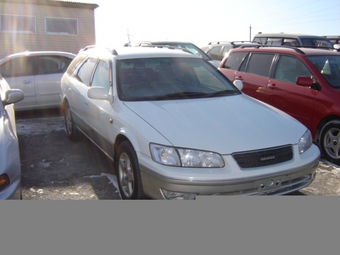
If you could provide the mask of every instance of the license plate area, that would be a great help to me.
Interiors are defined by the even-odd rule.
[[[282,184],[282,180],[283,181],[281,177],[274,177],[276,178],[271,178],[262,180],[255,182],[255,186],[260,193],[263,192],[274,190],[281,188]]]

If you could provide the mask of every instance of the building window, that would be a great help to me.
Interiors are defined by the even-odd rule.
[[[0,26],[1,32],[23,33],[35,33],[36,31],[36,22],[35,17],[31,16],[8,15],[2,14],[1,14],[0,22]]]
[[[74,35],[78,35],[78,20],[76,19],[55,18],[54,18],[45,18],[45,30],[46,34],[57,34]]]

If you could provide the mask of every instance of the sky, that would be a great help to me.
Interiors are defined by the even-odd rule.
[[[194,0],[174,0],[170,1],[154,0],[116,0],[112,1],[106,0],[73,0],[78,2],[95,3],[99,5],[95,10],[96,44],[111,47],[118,47],[129,41],[134,42],[144,40],[172,40],[189,41],[201,47],[212,41],[249,41],[257,32],[270,33],[280,32],[319,35],[340,35],[340,0],[221,0],[198,1]]]

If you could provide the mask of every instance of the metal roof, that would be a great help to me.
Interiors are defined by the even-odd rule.
[[[34,5],[39,5],[56,6],[67,7],[80,8],[91,9],[93,10],[100,6],[99,5],[95,3],[86,3],[73,1],[57,0],[0,0],[0,4],[3,3],[19,4]]]

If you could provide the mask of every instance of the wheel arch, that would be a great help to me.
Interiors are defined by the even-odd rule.
[[[324,126],[326,124],[331,121],[339,121],[340,123],[340,116],[336,115],[330,115],[325,117],[319,122],[319,123],[316,130],[315,137],[315,141],[319,146],[320,144],[320,137],[322,129]]]

